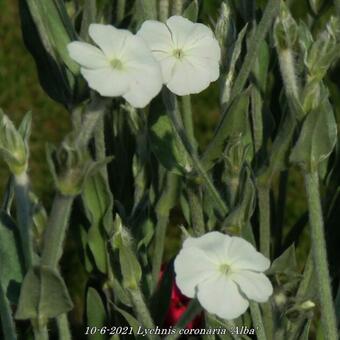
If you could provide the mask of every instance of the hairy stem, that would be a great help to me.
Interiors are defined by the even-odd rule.
[[[129,292],[134,309],[136,312],[138,320],[139,320],[144,328],[153,329],[155,328],[155,326],[147,306],[146,306],[143,295],[139,287],[133,289],[129,289]],[[158,338],[158,336],[149,334],[149,338],[153,340],[159,339]]]
[[[264,324],[262,318],[261,311],[258,304],[254,302],[251,302],[250,305],[250,309],[253,322],[253,327],[256,328],[257,332],[256,331],[257,339],[260,340],[267,340],[267,336],[266,336]]]
[[[122,22],[125,16],[125,12],[126,0],[118,0],[117,3],[117,10],[116,14],[117,22],[120,23]]]
[[[67,196],[57,193],[53,203],[52,208],[44,238],[44,243],[41,260],[41,264],[44,265],[49,266],[53,268],[57,268],[58,262],[62,254],[63,248],[63,244],[70,215],[72,205],[74,198],[73,196]]]
[[[152,260],[152,266],[153,288],[155,288],[157,284],[161,267],[164,251],[166,235],[167,226],[169,221],[169,214],[174,205],[176,201],[178,185],[179,180],[177,176],[169,173],[166,177],[165,182],[166,180],[165,188],[158,202],[156,207],[157,223],[155,231],[155,241],[154,254]]]
[[[26,270],[28,270],[32,264],[33,260],[33,247],[31,231],[32,226],[32,222],[31,209],[29,195],[29,180],[26,172],[23,172],[22,174],[14,176],[14,190],[15,194],[16,210],[18,223],[20,236],[23,249]]]
[[[260,235],[260,252],[266,257],[270,258],[270,243],[271,237],[270,214],[270,190],[266,187],[262,187],[261,184],[258,188],[259,215]]]
[[[328,267],[326,243],[325,239],[324,224],[321,205],[319,187],[319,179],[317,171],[314,171],[310,173],[305,173],[305,185],[307,196],[309,211],[309,221],[311,230],[312,250],[314,265],[314,269],[316,273],[318,294],[320,303],[321,313],[321,318],[325,339],[334,340],[338,339],[337,325],[336,320],[333,302],[330,278]]]
[[[71,340],[72,338],[72,336],[70,330],[69,322],[67,316],[67,314],[63,314],[58,317],[57,318],[57,325],[58,329],[59,339],[66,340]]]

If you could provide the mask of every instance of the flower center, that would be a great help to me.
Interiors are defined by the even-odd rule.
[[[178,59],[182,59],[185,55],[183,50],[181,49],[175,49],[173,52],[174,57]]]
[[[119,59],[115,58],[110,61],[111,66],[115,69],[120,70],[123,68],[123,64],[122,63]]]
[[[231,266],[227,264],[221,264],[219,268],[220,272],[225,275],[228,275],[229,274],[231,270]]]

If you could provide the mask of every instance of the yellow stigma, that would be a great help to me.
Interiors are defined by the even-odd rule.
[[[110,61],[111,66],[115,69],[120,70],[123,68],[123,64],[122,63],[119,59],[115,58]]]
[[[227,264],[223,264],[221,265],[220,265],[219,269],[222,273],[223,274],[228,275],[231,270],[231,266]]]
[[[184,53],[182,49],[175,49],[173,52],[174,57],[178,59],[182,59],[184,57]]]

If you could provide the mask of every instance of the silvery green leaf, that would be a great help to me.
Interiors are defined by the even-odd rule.
[[[42,319],[53,318],[69,311],[74,307],[70,297],[65,283],[58,272],[48,267],[34,267],[29,270],[24,279],[20,293],[19,304],[15,316],[16,320],[37,319]]]
[[[337,140],[337,127],[332,107],[328,99],[328,93],[323,89],[323,96],[318,107],[311,111],[304,120],[300,134],[290,156],[290,161],[298,164],[308,171],[315,171],[317,168],[320,162],[329,157],[330,153],[332,152]]]
[[[191,1],[186,8],[184,8],[182,15],[184,17],[194,22],[196,22],[198,18],[198,14],[199,8],[198,0],[191,0]]]
[[[266,273],[269,275],[275,275],[279,273],[284,273],[289,275],[291,274],[295,274],[299,273],[296,256],[295,245],[293,244],[288,248],[278,257],[272,262],[271,266]]]
[[[140,322],[132,315],[128,312],[122,309],[115,305],[113,305],[113,308],[121,314],[128,323],[133,329],[133,331],[137,339],[139,338],[137,334],[137,331],[140,326]]]
[[[108,256],[106,246],[107,242],[100,224],[93,223],[88,231],[88,236],[87,238],[88,246],[92,254],[97,268],[100,272],[105,273],[107,272],[107,262]]]
[[[317,15],[324,4],[325,1],[323,0],[309,0],[309,3],[314,13],[315,14]]]
[[[170,118],[167,116],[166,111],[160,100],[155,100],[151,105],[151,113],[149,117],[149,134],[151,149],[162,165],[168,170],[179,175],[185,175],[191,167],[190,162],[186,155],[186,151],[182,145],[176,138],[173,129]]]
[[[220,159],[223,155],[223,152],[228,141],[232,138],[241,138],[244,145],[252,144],[252,137],[248,112],[249,110],[249,91],[245,91],[234,99],[229,108],[223,120],[217,128],[216,132],[220,137],[214,140],[214,145],[208,147],[202,159],[202,163],[206,169],[210,169],[216,161]],[[210,158],[206,158],[208,154]]]
[[[25,44],[27,48],[32,55],[36,63],[40,82],[42,87],[50,97],[68,107],[79,101],[86,90],[85,83],[79,76],[79,66],[69,57],[67,49],[67,44],[75,39],[76,35],[64,7],[64,2],[51,0],[43,1],[34,0],[28,1],[24,0],[20,0],[19,5],[22,31]]]
[[[30,112],[27,112],[22,120],[18,129],[19,132],[22,136],[23,139],[27,144],[31,133],[32,117],[32,112],[28,111]]]
[[[20,238],[17,232],[17,229],[11,217],[4,212],[0,212],[0,283],[7,297],[11,303],[16,304],[18,300],[21,285],[23,278],[24,266],[22,250],[20,246]]]
[[[241,53],[242,45],[245,35],[247,31],[247,24],[241,31],[238,35],[236,42],[226,50],[225,61],[222,60],[222,66],[224,62],[224,66],[226,70],[226,74],[222,76],[221,81],[220,100],[220,104],[223,109],[228,103],[230,98],[232,86],[233,84],[236,72],[236,65]]]
[[[87,292],[86,305],[86,313],[87,319],[86,319],[88,327],[95,327],[99,328],[106,326],[107,318],[105,308],[101,298],[97,291],[93,287],[89,287]],[[90,336],[91,339],[96,340],[102,340],[103,336],[98,332]]]

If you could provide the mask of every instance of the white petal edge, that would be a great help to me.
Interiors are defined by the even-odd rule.
[[[218,265],[226,263],[227,259],[225,255],[226,251],[228,248],[231,241],[231,237],[227,235],[217,231],[213,231],[196,238],[190,237],[185,240],[183,244],[183,249],[194,247],[203,251],[210,260]]]
[[[217,271],[216,269],[216,265],[207,257],[203,251],[194,247],[184,248],[179,252],[174,262],[174,268],[176,275],[175,279],[178,287],[182,293],[188,297],[193,298],[196,292],[196,288],[199,283],[212,277],[216,275]]]
[[[123,29],[117,29],[111,25],[95,24],[91,24],[89,27],[89,34],[92,39],[100,48],[104,53],[109,60],[115,58],[119,58],[125,47],[126,39],[134,35],[130,31]]]
[[[198,285],[197,297],[202,307],[210,313],[214,314],[224,319],[231,320],[237,318],[245,312],[249,306],[249,302],[241,294],[236,284],[232,280],[228,279],[223,275],[219,275],[219,276],[203,282]]]
[[[227,256],[231,261],[231,265],[235,266],[235,268],[256,271],[262,272],[268,269],[270,265],[270,260],[263,255],[259,252],[247,241],[239,237],[235,236],[232,237],[232,241],[228,250]]]
[[[249,271],[244,270],[234,273],[232,273],[230,277],[240,288],[242,292],[246,295],[248,299],[253,300],[257,302],[262,303],[266,302],[273,293],[273,287],[269,279],[262,273],[257,273]]]
[[[189,20],[181,16],[176,15],[171,17],[166,21],[166,24],[171,32],[172,39],[174,48],[183,48],[188,40],[189,40],[192,32],[194,30],[195,24]]]
[[[103,53],[100,49],[94,46],[87,43],[78,41],[75,41],[68,44],[67,47],[70,57],[79,64],[87,68],[93,69],[107,67],[109,66],[109,62]]]
[[[138,32],[137,31],[137,36],[141,37],[152,51],[171,51],[172,41],[171,34],[169,30],[164,23],[159,22],[154,20],[146,20],[142,25]]]

